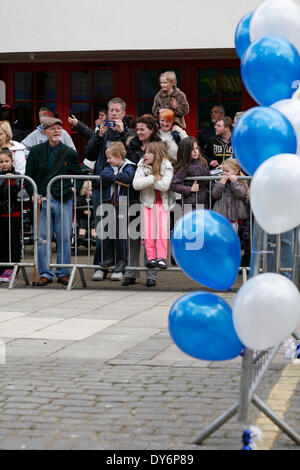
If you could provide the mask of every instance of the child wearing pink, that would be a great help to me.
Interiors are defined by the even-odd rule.
[[[169,233],[169,211],[175,206],[175,194],[170,190],[170,186],[173,175],[173,168],[165,146],[162,142],[150,142],[147,146],[145,155],[138,164],[133,183],[133,187],[140,192],[140,198],[142,206],[143,222],[143,234],[145,243],[145,247],[148,261],[145,265],[149,268],[159,267],[161,269],[167,269],[166,263]]]

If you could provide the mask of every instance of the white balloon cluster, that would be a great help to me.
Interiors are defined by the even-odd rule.
[[[264,350],[279,344],[291,334],[296,329],[300,322],[300,294],[294,283],[281,274],[265,273],[253,277],[243,285],[236,297],[233,307],[233,318],[235,329],[240,339],[247,348]],[[255,218],[264,231],[270,234],[279,234],[295,228],[300,224],[300,91],[300,87],[293,95],[291,99],[284,99],[273,103],[271,107],[280,111],[289,121],[293,127],[297,138],[297,154],[284,153],[270,157],[261,164],[255,172],[251,183],[250,194],[251,205]],[[287,39],[300,52],[300,7],[292,0],[267,0],[252,14],[247,17],[250,38],[252,42],[266,36],[275,35]],[[241,56],[245,42],[243,36],[239,43],[239,55]],[[295,90],[300,83],[300,75],[299,80],[295,85]]]
[[[285,232],[294,228],[300,224],[300,156],[293,154],[280,154],[268,159],[259,166],[253,177],[250,188],[250,194],[251,206],[256,219],[260,226],[269,234],[279,234]]]
[[[299,91],[297,90],[293,95],[292,99],[286,99],[278,101],[271,106],[271,107],[275,108],[285,115],[292,125],[294,129],[296,135],[297,141],[297,154],[300,155],[300,100]],[[300,78],[299,80],[299,86],[300,84]],[[300,29],[299,34],[300,36]]]
[[[263,229],[270,234],[277,234],[285,232],[294,228],[300,224],[300,213],[299,209],[300,197],[299,193],[300,179],[300,158],[289,154],[280,154],[272,157],[261,164],[255,172],[251,186],[250,200],[254,215]],[[249,24],[249,34],[252,42],[264,36],[275,35],[283,37],[291,42],[300,54],[300,6],[292,0],[267,0],[256,9]],[[289,121],[293,127],[297,140],[297,155],[300,155],[300,86],[300,74],[294,85],[295,91],[291,99],[284,99],[274,103],[270,106],[280,111]]]
[[[256,9],[251,20],[249,30],[251,42],[262,37],[272,35],[277,35],[289,40],[297,49],[300,54],[300,23],[299,6],[292,0],[267,0]]]
[[[233,308],[233,320],[235,329],[240,339],[245,346],[251,349],[264,350],[279,344],[296,329],[300,321],[300,296],[297,288],[289,279],[279,274],[271,273],[265,273],[253,277],[245,283],[239,291],[236,297]]]

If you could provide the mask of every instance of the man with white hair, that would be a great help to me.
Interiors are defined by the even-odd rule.
[[[41,144],[37,145],[32,148],[28,157],[25,174],[35,181],[38,191],[38,205],[40,206],[38,259],[40,278],[37,283],[37,286],[45,286],[53,281],[54,275],[52,269],[47,266],[47,229],[50,230],[50,237],[52,240],[52,232],[55,230],[57,246],[57,265],[66,265],[71,263],[71,243],[72,221],[73,189],[71,179],[58,180],[52,184],[50,200],[46,200],[47,192],[47,186],[50,180],[56,176],[76,174],[82,174],[77,152],[60,141],[62,130],[62,121],[56,118],[49,118],[43,121],[43,127],[47,140]],[[70,272],[69,268],[59,266],[56,271],[57,282],[64,285],[68,285]],[[47,206],[51,205],[51,228],[47,226]],[[29,195],[33,197],[33,190],[31,184],[25,180],[25,186]],[[82,185],[77,183],[76,190],[78,191]]]
[[[198,141],[201,150],[203,150],[210,139],[216,135],[215,132],[215,125],[218,120],[223,118],[225,115],[225,110],[223,106],[224,105],[215,105],[211,108],[210,115],[210,123],[208,127],[207,127],[199,134]]]

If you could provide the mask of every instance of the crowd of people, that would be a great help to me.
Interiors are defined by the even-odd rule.
[[[72,115],[68,118],[69,123],[86,141],[82,165],[71,138],[63,128],[63,122],[45,107],[39,110],[39,126],[19,142],[13,140],[12,128],[7,120],[0,121],[0,175],[26,175],[36,183],[39,220],[39,278],[36,285],[45,286],[57,278],[57,282],[67,286],[70,274],[72,220],[75,201],[78,224],[78,246],[83,244],[86,236],[95,243],[94,265],[98,267],[91,278],[95,281],[103,280],[111,273],[110,280],[121,281],[124,287],[134,284],[139,275],[140,251],[143,244],[147,288],[156,285],[158,271],[167,269],[168,242],[174,223],[172,212],[176,204],[180,204],[183,211],[209,207],[209,188],[207,180],[196,180],[199,176],[222,175],[212,183],[213,209],[227,217],[239,234],[244,252],[242,265],[249,266],[250,245],[249,226],[250,215],[248,182],[237,177],[243,175],[240,165],[233,155],[231,133],[235,122],[225,114],[224,106],[216,105],[211,109],[211,125],[200,134],[198,141],[186,132],[185,116],[189,113],[189,104],[185,95],[177,86],[175,72],[170,71],[160,74],[161,89],[154,98],[152,113],[138,117],[133,121],[126,116],[126,103],[119,97],[111,99],[106,108],[101,108],[93,130]],[[19,263],[20,257],[17,240],[20,235],[20,179],[0,178],[0,232],[1,244],[0,261]],[[54,271],[48,266],[46,249],[47,229],[56,234],[58,268]],[[51,186],[51,197],[47,199],[47,185],[54,176],[86,174],[86,178],[56,180]],[[0,266],[0,281],[9,282],[12,273],[11,266]],[[29,197],[34,198],[32,185],[26,178],[24,185]],[[47,228],[47,208],[50,204],[51,226]],[[88,180],[91,173],[99,178]],[[135,212],[129,210],[134,207],[140,208]],[[236,122],[242,113],[235,115]],[[136,233],[130,233],[133,226]],[[115,227],[112,232],[109,225]]]

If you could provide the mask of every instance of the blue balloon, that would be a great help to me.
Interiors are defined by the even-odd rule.
[[[218,290],[225,290],[229,288],[233,285],[238,274],[240,263],[241,254],[240,243],[238,236],[231,224],[225,217],[211,210],[198,210],[191,211],[180,218],[175,225],[171,239],[172,251],[177,263],[190,278],[203,285]]]
[[[277,109],[268,107],[254,107],[243,114],[234,127],[232,137],[233,152],[243,168],[248,174],[253,175],[260,164],[269,158],[278,154],[285,153],[296,153],[297,145],[297,138],[293,127],[289,120]]]
[[[237,335],[233,324],[231,307],[221,298],[211,293],[200,291],[186,294],[179,298],[172,306],[169,315],[169,328],[170,334],[173,340],[178,347],[187,354],[196,358],[209,361],[220,361],[232,359],[240,355],[244,347]]]
[[[249,31],[250,22],[254,13],[254,10],[253,10],[242,17],[242,18],[238,24],[235,33],[235,45],[236,51],[238,55],[241,59],[251,43]]]
[[[241,66],[241,75],[244,83],[248,91],[255,101],[261,105],[265,106],[269,106],[280,100],[291,98],[295,90],[292,83],[300,78],[300,58],[297,49],[286,39],[282,37],[273,35],[275,36],[266,36],[258,39],[252,43],[248,48],[242,59]]]

